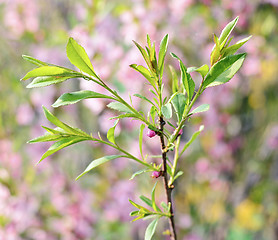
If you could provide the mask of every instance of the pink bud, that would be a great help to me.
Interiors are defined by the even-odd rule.
[[[157,178],[161,176],[161,172],[155,171],[153,171],[151,177],[153,178]]]
[[[179,133],[178,134],[179,136],[183,134],[183,129],[180,129]]]
[[[156,134],[156,132],[152,130],[149,129],[147,133],[147,136],[151,138],[155,136]]]

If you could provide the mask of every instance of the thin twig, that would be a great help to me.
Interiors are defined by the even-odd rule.
[[[167,151],[165,151],[165,145],[163,133],[163,128],[165,123],[163,119],[163,117],[159,117],[160,131],[160,135],[159,133],[160,138],[162,154],[162,158],[163,164],[162,163],[163,168],[162,168],[164,183],[165,190],[167,198],[167,203],[169,204],[170,202],[170,212],[171,216],[169,218],[170,231],[171,235],[171,240],[177,240],[174,218],[173,205],[172,198],[171,196],[173,188],[169,188],[168,184],[167,167]]]

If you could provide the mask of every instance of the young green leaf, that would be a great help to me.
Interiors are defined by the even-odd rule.
[[[147,98],[143,96],[140,94],[134,94],[133,96],[140,98],[148,102],[154,106],[155,106],[153,102],[152,102]]]
[[[201,125],[198,131],[195,132],[190,139],[185,145],[183,149],[182,150],[179,155],[181,156],[183,153],[192,143],[199,135],[202,131],[203,131],[204,127],[205,126]]]
[[[64,138],[61,134],[57,134],[47,133],[46,134],[33,139],[28,141],[27,143],[34,143],[41,142],[56,141],[60,140]]]
[[[30,78],[37,77],[51,76],[55,76],[56,78],[63,77],[75,77],[77,74],[71,71],[67,70],[66,69],[54,66],[43,66],[32,70],[25,75],[21,80],[26,80]]]
[[[139,145],[140,153],[143,160],[144,158],[142,149],[143,137],[143,131],[145,127],[145,124],[141,124],[139,134]]]
[[[69,38],[69,40],[66,49],[68,58],[73,65],[74,65],[82,71],[88,74],[97,78],[98,80],[98,76],[95,73],[91,62],[86,52],[83,47],[76,42],[73,38]]]
[[[137,47],[141,53],[145,61],[149,68],[149,71],[150,69],[153,73],[153,68],[151,62],[145,49],[142,48],[137,42],[133,41],[134,43]]]
[[[186,105],[186,98],[184,94],[180,93],[176,94],[172,99],[171,102],[176,112],[178,118],[178,122],[180,122],[182,118],[183,113]]]
[[[106,106],[114,110],[116,110],[122,112],[130,113],[133,114],[133,113],[128,107],[123,104],[119,102],[112,102],[110,103]]]
[[[179,177],[183,175],[185,173],[182,171],[178,171],[175,176],[174,179],[174,181]]]
[[[131,180],[135,178],[137,176],[143,173],[153,171],[149,169],[143,169],[141,170],[140,170],[136,172],[131,176],[129,180]]]
[[[162,40],[160,44],[159,52],[158,65],[158,69],[161,77],[162,77],[164,68],[164,64],[165,56],[167,51],[168,43],[168,37],[169,37],[167,33]]]
[[[116,120],[113,126],[113,127],[110,128],[107,133],[107,137],[108,141],[109,141],[114,144],[116,144],[115,141],[115,134],[114,134],[117,123],[118,125],[119,120],[120,119]]]
[[[27,61],[29,61],[29,62],[41,67],[41,66],[45,66],[49,65],[48,63],[44,62],[30,56],[24,55],[22,55],[22,58]]]
[[[37,164],[41,162],[44,159],[56,152],[66,147],[71,145],[82,141],[89,140],[88,138],[76,136],[69,136],[71,137],[66,137],[54,143],[43,155]]]
[[[243,39],[237,42],[233,45],[224,49],[224,51],[222,55],[224,57],[231,55],[234,55],[232,54],[236,53],[237,50],[249,40],[252,36],[250,36],[248,37]]]
[[[82,100],[92,98],[100,98],[113,99],[115,98],[106,95],[91,91],[87,90],[82,90],[84,91],[79,91],[70,93],[66,93],[59,97],[56,101],[52,106],[53,107],[58,107],[71,104],[74,104]]]
[[[191,112],[189,115],[196,114],[197,113],[204,112],[209,110],[209,104],[203,104],[199,106],[192,111]]]
[[[155,191],[157,184],[157,182],[156,182],[152,190],[151,197],[152,197],[151,201],[152,203],[152,208],[157,212],[161,212],[161,211],[157,205],[155,201]]]
[[[65,77],[61,76],[47,76],[37,77],[30,83],[25,87],[27,88],[33,88],[49,86],[50,85],[60,83],[66,81],[66,80],[71,78],[80,77],[77,75],[75,76],[69,76]]]
[[[142,195],[139,197],[139,198],[149,206],[152,207],[153,205],[152,204],[152,200]]]
[[[152,77],[148,69],[143,66],[134,64],[131,64],[130,67],[142,74],[150,83],[153,87],[156,87],[156,83],[154,77]]]
[[[107,162],[111,160],[113,160],[117,158],[124,157],[121,155],[113,155],[109,156],[105,156],[92,161],[87,167],[76,179],[77,180],[90,171],[98,166]]]
[[[211,68],[204,81],[203,87],[209,87],[218,85],[223,84],[229,81],[236,73],[240,68],[241,67],[246,56],[246,52],[241,54],[228,56],[222,59],[218,62]]]
[[[70,127],[70,126],[62,122],[56,117],[47,109],[43,106],[44,113],[46,117],[48,120],[49,121],[58,127],[59,127],[64,130],[68,133],[71,133],[69,134],[85,137],[89,137],[90,139],[90,136],[81,130],[77,128]]]
[[[215,44],[212,50],[211,55],[210,62],[212,67],[217,61],[218,61],[220,57],[221,51],[220,45],[218,37],[214,34],[214,40]]]
[[[162,106],[161,110],[163,115],[166,119],[170,119],[172,116],[172,108],[170,102],[166,103],[166,104]]]
[[[172,89],[172,93],[175,93],[179,91],[179,87],[177,74],[175,70],[172,66],[169,66],[170,71],[171,73]]]
[[[158,220],[158,218],[157,218],[153,220],[148,226],[145,233],[145,237],[144,240],[151,240],[155,232],[157,226]]]
[[[236,17],[235,19],[228,23],[222,31],[219,38],[219,42],[221,46],[221,47],[220,51],[224,46],[231,33],[236,25],[238,21],[239,17]]]
[[[186,92],[188,97],[187,98],[187,103],[189,103],[194,93],[195,88],[195,84],[191,76],[187,71],[187,69],[179,57],[173,53],[171,53],[172,57],[178,59],[180,63],[181,77],[182,83]]]
[[[209,68],[207,64],[206,64],[202,65],[202,66],[198,68],[194,67],[188,68],[187,71],[188,73],[193,72],[197,72],[201,74],[202,78],[204,78],[207,74],[209,72]]]

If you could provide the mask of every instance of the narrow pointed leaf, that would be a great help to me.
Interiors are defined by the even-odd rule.
[[[139,146],[140,152],[142,159],[144,159],[143,154],[142,148],[143,142],[143,131],[145,127],[145,124],[141,124],[139,134]]]
[[[152,200],[142,195],[139,197],[139,198],[149,206],[152,207]]]
[[[186,98],[183,93],[179,93],[177,94],[172,98],[171,102],[176,112],[178,118],[178,122],[180,122],[182,118],[183,113],[186,105]]]
[[[48,63],[44,62],[30,56],[24,55],[22,55],[22,58],[27,61],[29,61],[29,62],[34,64],[38,66],[45,66],[49,65]]]
[[[195,132],[190,139],[185,145],[181,152],[180,151],[180,155],[182,155],[184,151],[188,148],[199,135],[202,131],[203,131],[204,127],[205,126],[201,125],[198,131]]]
[[[77,128],[70,127],[70,126],[62,122],[56,117],[47,109],[44,107],[43,106],[44,113],[45,115],[48,120],[49,121],[58,127],[59,127],[69,133],[76,135],[78,135],[86,137],[91,137],[85,133],[81,130]]]
[[[172,93],[175,93],[179,91],[179,87],[177,74],[175,70],[172,66],[169,66],[171,74],[172,88]]]
[[[191,111],[190,115],[193,114],[194,114],[207,111],[209,110],[209,104],[203,104],[199,106],[192,111]]]
[[[134,94],[134,96],[142,99],[148,102],[154,106],[155,106],[153,102],[152,102],[147,98],[143,96],[140,94]]]
[[[249,40],[252,36],[250,36],[248,37],[243,39],[237,42],[233,45],[229,47],[228,47],[224,50],[223,57],[229,56],[230,55],[234,55],[232,54],[236,53],[237,50]]]
[[[109,141],[114,144],[115,144],[115,136],[114,134],[117,123],[118,125],[119,120],[116,120],[113,126],[113,127],[110,128],[107,133],[107,137],[108,141]]]
[[[38,163],[39,163],[44,159],[56,152],[66,147],[79,142],[87,140],[89,140],[83,137],[79,137],[73,136],[74,137],[69,137],[63,138],[63,139],[56,142],[45,152],[41,158]]]
[[[70,76],[65,76],[67,77],[59,76],[46,76],[36,77],[31,83],[26,86],[26,88],[33,88],[49,86],[50,85],[60,83],[66,81],[66,80],[71,78],[80,77],[77,75],[75,75]]]
[[[241,67],[246,56],[246,52],[241,54],[228,56],[222,59],[218,62],[211,68],[204,81],[204,87],[209,87],[218,85],[223,84],[229,81],[236,73],[240,68]]]
[[[79,175],[76,179],[77,180],[84,175],[98,166],[107,162],[111,160],[113,160],[117,158],[124,157],[121,155],[113,155],[109,156],[105,156],[92,161],[85,170],[84,172]]]
[[[151,75],[148,69],[141,65],[131,64],[130,67],[142,74],[150,83],[154,88],[156,84],[155,81],[155,80]]]
[[[185,173],[182,171],[178,171],[175,176],[174,179],[175,180],[179,177],[183,175]]]
[[[145,233],[145,237],[144,240],[151,240],[155,232],[157,226],[158,220],[157,218],[153,220],[148,226]]]
[[[129,180],[132,180],[137,176],[141,174],[146,172],[150,172],[152,170],[148,169],[144,169],[140,170],[136,172],[131,176]]]
[[[157,205],[155,201],[155,191],[157,184],[157,182],[156,182],[152,190],[151,197],[152,197],[151,202],[152,200],[152,208],[157,212],[161,212],[161,211]]]
[[[158,65],[158,69],[161,77],[163,74],[164,66],[165,56],[167,51],[168,43],[168,37],[169,37],[167,33],[162,40],[160,44],[159,52]]]
[[[153,70],[153,68],[147,53],[146,50],[141,47],[137,42],[133,41],[134,43],[137,47],[141,53],[147,65],[152,72]]]
[[[98,78],[94,71],[92,64],[86,52],[83,47],[76,42],[73,38],[69,38],[69,40],[66,49],[68,58],[73,65],[74,65],[82,71],[88,74],[97,78]]]
[[[133,113],[128,107],[123,104],[119,102],[112,102],[110,103],[106,106],[114,110],[116,110],[122,112],[130,113],[133,114]]]
[[[53,107],[57,107],[72,104],[74,104],[82,100],[92,98],[101,98],[112,99],[114,98],[106,95],[91,91],[87,90],[83,90],[85,91],[79,91],[70,93],[66,93],[59,97],[56,101],[52,106]]]
[[[222,31],[219,38],[220,45],[221,45],[225,44],[231,33],[236,25],[238,21],[239,17],[236,17],[235,19],[228,23]]]
[[[46,133],[46,134],[33,139],[28,141],[27,143],[34,143],[41,142],[56,141],[60,140],[64,138],[61,134],[56,134]]]
[[[49,76],[56,76],[57,78],[62,77],[72,77],[76,76],[76,73],[70,71],[63,68],[58,67],[54,66],[43,66],[32,70],[25,75],[21,80],[26,80],[30,78],[36,77]]]

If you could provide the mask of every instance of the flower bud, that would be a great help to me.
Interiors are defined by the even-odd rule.
[[[183,133],[183,129],[180,129],[179,134],[178,132],[178,136],[182,135]]]
[[[153,178],[157,178],[161,176],[161,172],[157,171],[153,171],[151,177]]]
[[[147,136],[151,138],[155,136],[156,134],[156,132],[152,130],[149,129],[147,133]]]

